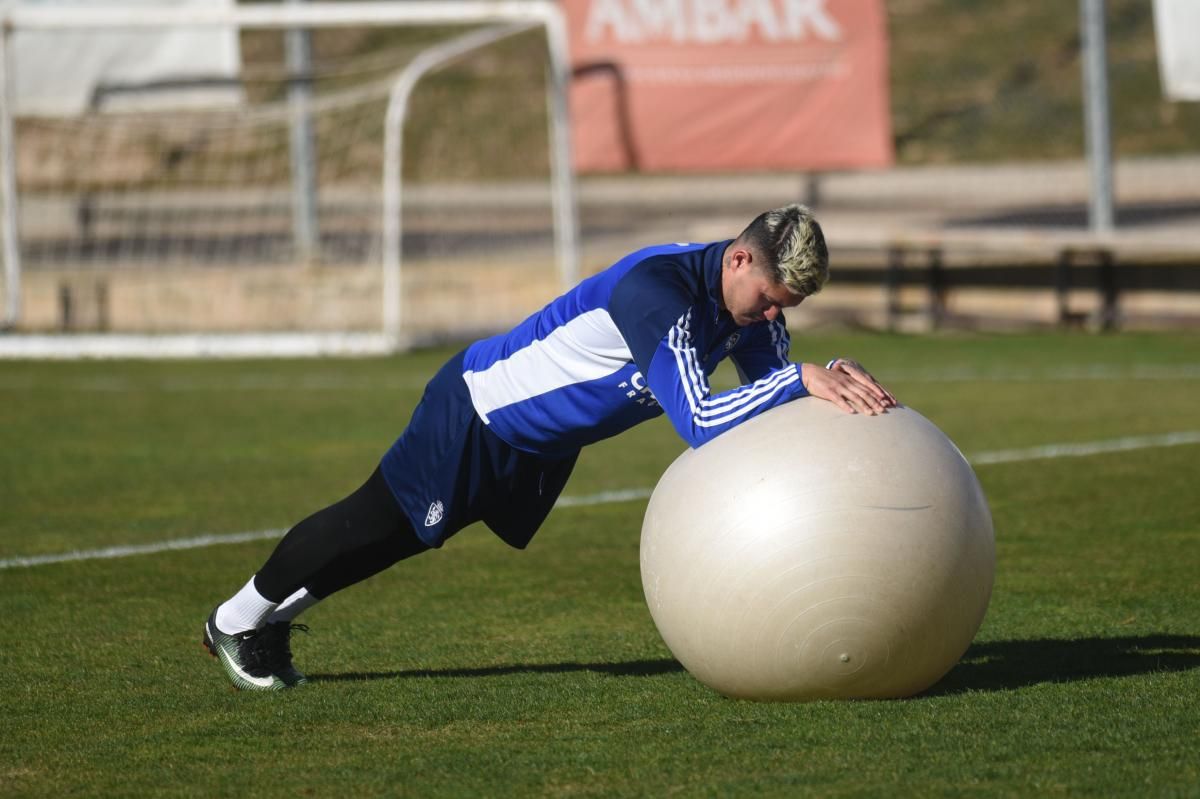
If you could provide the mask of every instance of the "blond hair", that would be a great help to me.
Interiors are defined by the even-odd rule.
[[[812,213],[805,205],[791,204],[783,207],[764,212],[754,219],[738,237],[738,241],[749,244],[764,256],[766,272],[774,282],[782,284],[793,293],[806,297],[819,292],[829,277],[829,257],[823,233]]]

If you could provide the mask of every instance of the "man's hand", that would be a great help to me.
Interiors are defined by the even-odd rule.
[[[810,395],[832,402],[847,413],[863,413],[869,415],[877,415],[898,404],[896,398],[876,381],[871,374],[855,361],[839,358],[831,363],[828,369],[808,362],[801,365],[802,380]]]

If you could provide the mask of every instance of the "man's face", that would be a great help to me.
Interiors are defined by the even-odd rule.
[[[780,316],[782,309],[797,306],[802,302],[804,296],[791,292],[785,285],[772,281],[764,268],[756,262],[749,249],[733,246],[722,272],[722,295],[726,309],[739,327],[765,320],[772,321]]]

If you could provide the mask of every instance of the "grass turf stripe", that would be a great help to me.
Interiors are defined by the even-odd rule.
[[[1200,444],[1200,431],[1179,431],[1157,435],[1133,436],[1090,442],[1052,444],[1019,449],[986,451],[966,456],[973,465],[986,465],[1025,462],[1033,460],[1087,456],[1144,449]],[[127,545],[55,554],[13,557],[0,560],[0,569],[23,568],[65,562],[117,558],[278,538],[285,534],[284,528],[226,534],[214,534],[135,545]],[[560,497],[555,508],[572,508],[641,500],[649,497],[652,490],[643,488],[607,491],[589,495]]]
[[[281,392],[298,391],[419,391],[427,382],[426,378],[402,378],[388,379],[332,371],[324,373],[298,376],[253,375],[232,380],[197,377],[152,378],[142,379],[107,375],[62,377],[9,374],[0,375],[0,391],[21,391],[48,390],[88,393],[123,393],[153,391],[166,393],[208,391]],[[1033,382],[1066,382],[1152,380],[1200,380],[1200,363],[1118,365],[1097,363],[1025,368],[981,368],[971,365],[946,365],[897,371],[882,367],[873,371],[884,383]]]

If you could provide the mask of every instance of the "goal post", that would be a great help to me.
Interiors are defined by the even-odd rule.
[[[0,254],[3,258],[4,315],[0,357],[143,357],[362,354],[393,352],[414,344],[490,332],[513,324],[578,279],[578,227],[566,95],[569,77],[565,22],[556,4],[539,0],[404,0],[400,2],[323,2],[200,7],[6,6],[0,13]],[[221,111],[96,113],[72,120],[21,119],[12,105],[13,38],[23,32],[229,29],[239,33],[308,30],[338,43],[333,31],[371,31],[360,40],[376,43],[378,30],[435,31],[406,49],[404,63],[375,53],[353,67],[333,56],[327,75],[316,62],[311,75],[285,75],[270,87],[243,85],[245,106]],[[296,112],[287,102],[296,81],[312,84],[327,78],[329,86],[304,99],[303,111],[315,117],[317,198],[308,197],[320,218],[315,257],[293,242],[295,159],[279,158]],[[496,87],[514,85],[524,93],[518,103],[495,98]],[[411,154],[406,129],[417,115],[420,149]],[[529,102],[535,87],[543,99]]]

